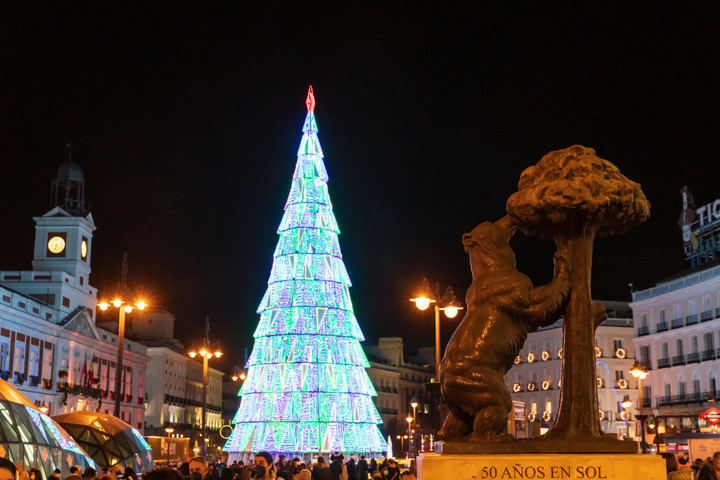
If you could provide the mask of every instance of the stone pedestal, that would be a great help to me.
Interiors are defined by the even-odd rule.
[[[665,460],[661,456],[636,454],[473,454],[454,454],[422,453],[417,459],[418,479],[422,480],[599,480],[666,480]]]

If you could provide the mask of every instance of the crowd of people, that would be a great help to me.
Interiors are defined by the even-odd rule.
[[[177,467],[159,467],[142,475],[142,480],[274,480],[278,479],[291,480],[416,480],[415,462],[411,462],[408,469],[401,469],[395,459],[383,459],[380,463],[373,459],[367,461],[364,456],[346,458],[340,454],[331,455],[328,462],[320,455],[314,463],[303,463],[300,458],[286,459],[281,455],[276,462],[268,452],[259,452],[247,465],[240,461],[228,465],[208,462],[202,457],[197,457]],[[662,453],[666,461],[667,480],[720,480],[720,450],[706,459],[696,459],[692,464],[685,454]],[[89,466],[83,471],[77,466],[71,467],[69,476],[62,478],[61,471],[56,469],[47,480],[140,480],[132,468],[117,465],[110,468],[104,468],[99,472]],[[21,463],[16,465],[4,458],[0,458],[0,480],[43,480],[43,476],[39,469],[33,468],[26,470]]]
[[[666,462],[667,480],[720,480],[720,451],[716,451],[712,456],[704,460],[700,458],[691,463],[689,458],[683,453],[677,455],[667,452],[660,454],[665,458]]]
[[[202,457],[197,457],[176,467],[159,467],[141,475],[142,480],[274,480],[278,479],[293,480],[417,480],[414,461],[403,472],[394,459],[385,459],[378,463],[374,458],[368,461],[363,455],[357,459],[350,457],[347,461],[344,455],[339,454],[331,455],[328,463],[323,456],[317,457],[314,463],[304,463],[298,458],[286,459],[282,455],[275,462],[272,455],[266,452],[260,452],[253,457],[251,463],[235,462],[230,465],[208,462]],[[104,468],[99,472],[89,466],[83,472],[79,466],[70,467],[69,475],[63,478],[60,470],[55,470],[46,480],[140,480],[132,468],[118,465],[110,468]],[[15,465],[9,460],[0,458],[0,480],[43,480],[43,476],[39,469],[33,468],[28,471],[20,464]]]

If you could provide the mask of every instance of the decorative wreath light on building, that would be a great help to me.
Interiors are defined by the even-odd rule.
[[[536,417],[536,413],[535,412],[532,412],[528,413],[527,417],[530,422],[535,421]]]
[[[621,347],[616,350],[615,355],[618,359],[625,359],[627,354],[626,350],[623,348]]]
[[[601,377],[596,377],[596,382],[597,388],[602,388],[604,384],[604,383]]]
[[[516,393],[520,392],[522,388],[520,383],[515,383],[513,386],[513,392]]]
[[[517,355],[514,360],[514,364],[517,365],[521,363],[522,361],[522,357],[519,355]]]
[[[529,352],[527,356],[527,361],[528,363],[532,363],[536,360],[536,356],[533,352]]]
[[[541,354],[541,360],[544,361],[548,361],[550,358],[550,354],[547,350],[543,350]]]
[[[602,356],[602,351],[599,347],[595,347],[595,354],[596,358],[601,358]]]
[[[547,410],[545,410],[542,414],[542,418],[544,422],[549,422],[551,418],[551,412]]]
[[[527,390],[532,392],[536,390],[536,383],[534,382],[529,382],[527,386]]]
[[[617,387],[621,389],[627,389],[628,387],[628,383],[626,379],[622,378],[617,381]]]
[[[544,380],[541,385],[542,390],[544,391],[549,389],[550,387],[551,382],[548,380]]]
[[[558,350],[557,355],[559,359],[562,359],[563,352],[563,348],[562,347]]]
[[[605,412],[601,409],[599,409],[599,420],[604,420],[606,415],[605,416]]]

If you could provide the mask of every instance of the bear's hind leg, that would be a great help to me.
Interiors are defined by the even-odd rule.
[[[506,430],[508,415],[507,409],[499,405],[490,405],[478,411],[475,415],[473,423],[473,432],[471,436],[473,439],[490,442],[505,441],[512,439],[511,435],[504,433]]]
[[[451,412],[449,412],[445,419],[441,428],[438,434],[439,438],[443,440],[453,441],[454,440],[459,440],[463,438],[471,432],[471,424],[457,417]]]

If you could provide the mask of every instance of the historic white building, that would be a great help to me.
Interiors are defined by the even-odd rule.
[[[0,375],[11,383],[36,404],[47,409],[50,414],[86,409],[112,413],[115,395],[121,398],[121,418],[142,429],[144,421],[144,393],[145,371],[148,359],[143,345],[130,341],[125,342],[121,387],[120,392],[115,392],[117,341],[116,335],[95,326],[97,291],[90,283],[93,232],[96,228],[91,214],[86,210],[84,198],[84,176],[79,166],[70,161],[60,165],[52,187],[53,208],[42,216],[35,217],[35,245],[31,271],[0,271]]]
[[[659,433],[684,430],[685,431],[703,429],[707,425],[698,415],[717,403],[720,372],[720,266],[711,265],[694,267],[688,272],[658,284],[651,288],[634,291],[632,306],[636,329],[635,347],[640,362],[649,370],[649,375],[643,383],[643,394],[644,414],[657,417]]]
[[[596,367],[599,406],[602,431],[610,434],[636,436],[632,411],[627,413],[621,404],[626,400],[637,402],[637,381],[629,372],[634,363],[633,322],[628,304],[624,302],[602,302],[607,308],[609,317],[597,328],[595,353],[597,358]],[[505,376],[505,381],[514,401],[524,403],[527,424],[534,421],[540,422],[541,430],[550,427],[555,420],[559,404],[562,346],[562,319],[551,325],[530,333],[513,366]],[[529,431],[517,432],[518,436],[528,435]]]

